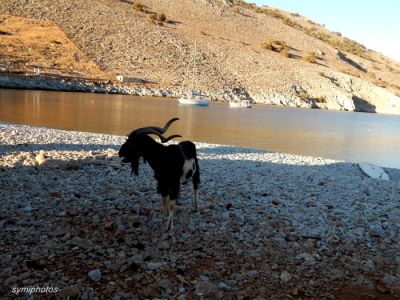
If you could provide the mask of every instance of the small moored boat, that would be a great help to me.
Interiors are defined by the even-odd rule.
[[[252,106],[250,100],[242,100],[237,102],[231,101],[229,103],[229,107],[232,108],[251,108]]]
[[[199,94],[192,90],[191,94],[186,96],[181,97],[179,100],[178,100],[180,104],[187,105],[207,106],[208,106],[208,100],[205,95]]]
[[[197,73],[196,62],[196,44],[195,42],[193,53],[193,59],[192,64],[189,64],[188,71],[189,74],[190,70],[190,66],[192,65],[192,77],[191,88],[189,92],[185,95],[178,99],[179,103],[185,105],[187,105],[208,106],[209,102],[207,96],[195,91],[196,73]]]

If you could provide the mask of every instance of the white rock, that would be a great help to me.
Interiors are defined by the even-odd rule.
[[[40,165],[44,163],[47,159],[46,154],[45,156],[44,150],[40,150],[38,155],[36,155],[35,159],[37,164]]]

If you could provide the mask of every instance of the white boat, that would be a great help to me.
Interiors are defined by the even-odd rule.
[[[179,103],[185,105],[191,105],[204,106],[208,106],[209,102],[208,100],[204,95],[198,94],[194,91],[192,91],[192,93],[188,96],[184,96],[178,99]]]
[[[189,92],[185,95],[178,99],[179,103],[185,105],[187,105],[208,106],[209,102],[208,98],[204,95],[200,93],[195,90],[196,75],[197,71],[196,64],[196,42],[194,46],[193,56],[193,60],[191,64],[189,64],[188,69],[188,75],[190,71],[190,68],[192,68],[192,75],[191,88]]]
[[[243,100],[236,102],[230,101],[229,103],[229,107],[232,108],[251,108],[252,106],[250,100]]]
[[[372,178],[376,179],[389,180],[389,177],[387,173],[381,168],[380,167],[370,163],[366,162],[360,162],[359,165],[360,169],[367,175]]]

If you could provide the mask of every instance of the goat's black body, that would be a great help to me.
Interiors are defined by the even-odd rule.
[[[191,177],[195,193],[195,201],[197,207],[197,192],[200,181],[200,174],[195,145],[189,141],[184,141],[176,145],[172,145],[164,146],[145,134],[142,135],[136,134],[134,130],[129,136],[127,141],[123,144],[119,152],[119,156],[122,157],[124,163],[131,163],[132,170],[137,176],[140,156],[149,164],[154,171],[154,176],[158,183],[157,190],[161,194],[162,199],[166,199],[175,200],[178,198],[181,184],[187,182]]]

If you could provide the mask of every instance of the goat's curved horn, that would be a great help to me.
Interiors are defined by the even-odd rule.
[[[156,134],[158,133],[161,134],[165,133],[172,123],[180,119],[178,118],[173,118],[167,122],[163,128],[152,126],[140,128],[135,130],[130,133],[128,137],[139,134],[153,133]],[[150,130],[152,132],[147,132]],[[180,135],[179,137],[181,137]]]
[[[174,138],[179,137],[183,137],[180,135],[172,135],[166,138],[164,136],[162,139],[160,135],[161,141],[163,143],[165,143],[173,139]]]
[[[157,127],[149,127],[147,128],[151,128],[156,131],[157,131],[162,134],[166,132],[172,123],[180,119],[178,118],[173,118],[171,119],[167,122],[163,128]]]
[[[161,140],[162,143],[165,143],[169,141],[174,138],[179,137],[181,137],[181,135],[172,135],[166,138],[161,133],[156,130],[153,129],[155,128],[149,127],[145,127],[147,128],[142,128],[136,133],[141,135],[144,134],[154,134],[158,136]]]

